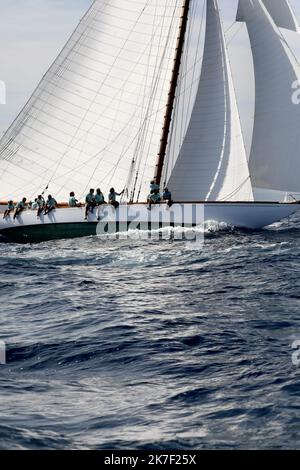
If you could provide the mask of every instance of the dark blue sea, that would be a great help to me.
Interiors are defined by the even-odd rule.
[[[251,449],[300,449],[300,367],[292,363],[293,342],[300,339],[300,219],[294,219],[257,232],[245,232],[214,226],[205,230],[205,244],[185,239],[145,240],[134,239],[116,240],[109,237],[95,237],[30,245],[0,243],[1,294],[0,339],[6,343],[6,365],[0,365],[0,448],[5,449]]]

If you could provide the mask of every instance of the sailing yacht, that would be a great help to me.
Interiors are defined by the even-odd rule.
[[[206,17],[199,18],[198,0],[125,0],[95,0],[55,61],[44,76],[26,105],[0,141],[0,197],[3,202],[25,196],[33,200],[39,193],[50,193],[63,202],[71,190],[82,200],[91,187],[100,187],[104,194],[113,186],[119,191],[125,190],[118,210],[108,205],[89,214],[88,221],[84,220],[85,209],[61,204],[51,213],[37,217],[36,211],[26,209],[15,219],[8,217],[0,221],[0,234],[18,241],[36,241],[84,236],[105,232],[126,230],[133,225],[140,230],[170,226],[193,226],[209,221],[224,222],[232,226],[251,229],[259,229],[290,216],[300,208],[297,202],[258,200],[254,197],[256,189],[294,195],[299,192],[300,172],[300,107],[292,102],[292,85],[300,79],[300,67],[282,33],[282,27],[299,33],[297,21],[287,0],[239,0],[236,20],[246,24],[251,44],[255,76],[255,112],[252,144],[249,162],[246,153],[226,41],[217,0],[205,0]],[[163,203],[155,205],[149,212],[146,202],[150,183],[153,178],[162,190],[166,185],[171,191],[175,202],[171,208]],[[202,61],[196,59],[193,35],[199,38],[205,22],[205,35]]]

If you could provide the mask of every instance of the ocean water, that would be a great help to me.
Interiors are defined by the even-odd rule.
[[[1,294],[0,339],[6,343],[7,363],[0,366],[0,448],[7,449],[186,449],[300,448],[300,368],[292,363],[293,341],[300,338],[300,282],[299,277],[300,221],[297,217],[259,232],[244,232],[216,226],[205,231],[205,244],[184,240],[116,240],[100,237],[50,242],[31,246],[0,243]]]

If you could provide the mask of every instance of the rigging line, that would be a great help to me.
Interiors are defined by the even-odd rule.
[[[184,45],[184,52],[183,50],[184,55],[183,60],[180,66],[180,73],[185,68],[187,68],[189,57],[189,51],[191,40],[191,32],[193,28],[195,15],[194,16],[195,10],[195,2],[192,3],[191,12],[188,21],[189,21],[189,25],[186,38],[187,38]],[[179,93],[183,87],[184,90],[185,89],[187,85],[187,75],[185,75],[182,81],[179,77],[179,89],[178,87]],[[180,131],[179,129],[180,136],[180,140],[182,140],[183,130],[183,126],[184,106],[182,106],[182,112],[180,124]],[[178,101],[175,99],[174,107],[175,105],[176,107],[176,101],[178,105]]]
[[[35,91],[37,91],[40,89],[40,93],[35,96],[32,95],[28,100],[17,116],[4,134],[3,137],[7,136],[8,132],[12,131],[13,126],[19,121],[22,126],[22,122],[20,120],[23,110],[24,112],[28,108],[32,101],[35,102],[38,98],[42,91],[39,86],[42,84],[43,80],[47,75],[50,70],[55,66],[58,60],[61,56],[67,46],[71,42],[81,26],[84,24],[90,15],[96,0],[94,0],[92,4],[84,16],[80,21],[75,30],[71,35],[68,40],[66,44],[65,44],[56,58],[52,63],[38,84]],[[81,34],[78,40],[84,35],[85,29]],[[5,148],[0,150],[0,158]],[[59,68],[59,64],[56,68],[58,70]],[[25,113],[25,117],[27,116]]]
[[[158,61],[159,57],[157,53],[155,67],[153,71],[151,83],[152,91],[150,98],[153,97],[155,81],[155,78],[157,74]],[[160,50],[162,43],[162,39],[164,26],[164,22],[165,18],[164,18],[159,36],[158,50]],[[146,107],[147,112],[148,112],[150,107],[151,102],[151,98],[150,101]],[[149,74],[150,57],[149,55],[148,60],[148,72]],[[144,94],[143,105],[146,105],[145,104],[146,98],[146,94]],[[164,11],[165,15],[168,7],[166,3]],[[152,30],[152,41],[154,38],[154,30]],[[156,1],[155,13],[157,14],[157,3]],[[146,74],[146,82],[148,79],[148,74]],[[143,113],[141,117],[142,119],[143,115]],[[151,49],[150,52],[151,54]],[[146,87],[145,90],[146,92]],[[144,110],[144,106],[143,107]]]
[[[240,32],[243,28],[244,25],[242,23],[237,30],[228,41],[226,41],[227,48],[229,45],[233,40]]]
[[[174,104],[173,115],[171,120],[170,131],[170,135],[168,145],[166,151],[166,156],[164,164],[162,170],[162,179],[164,178],[166,163],[168,166],[170,148],[171,148],[173,142],[172,137],[173,133],[174,123],[178,121],[179,113],[179,109],[177,105],[178,99],[177,101],[177,96],[181,94],[181,90],[183,82],[182,77],[182,72],[184,69],[184,63],[187,67],[188,59],[188,54],[190,39],[190,35],[188,33],[188,38],[183,51],[183,56],[184,54],[183,60],[180,66],[180,79],[179,77]],[[192,28],[194,17],[193,13],[195,9],[195,4],[194,2],[191,8],[191,13],[188,18],[189,24],[188,28],[190,33]]]
[[[234,25],[238,24],[237,23],[235,19],[232,24],[229,26],[225,32],[225,35],[229,33],[229,32],[234,26]]]
[[[187,75],[185,75],[182,80],[180,76],[181,75],[181,71],[187,68],[188,61],[189,55],[189,49],[191,37],[191,31],[193,23],[193,15],[195,3],[193,3],[190,10],[190,14],[188,18],[188,26],[185,39],[184,48],[182,53],[182,57],[180,67],[180,74],[178,80],[176,93],[177,92],[181,93],[182,89],[186,88],[187,79]],[[180,139],[182,134],[183,119],[184,107],[182,107],[182,114],[179,129]],[[176,95],[174,102],[174,106],[178,104]],[[179,114],[180,109],[177,109]],[[174,117],[174,111],[173,114]]]
[[[135,196],[136,188],[138,183],[140,168],[142,161],[143,154],[145,147],[146,140],[150,125],[150,119],[144,125],[137,143],[135,156],[135,160],[137,160],[137,164],[132,169],[132,177],[135,170],[136,174],[133,184],[133,187],[130,194],[130,200],[133,201]],[[158,64],[158,55],[157,55],[155,67],[152,78],[152,91],[149,102],[145,109],[145,115],[149,114],[150,108],[153,109],[155,92],[154,85],[154,81]],[[162,37],[162,33],[164,24],[162,24],[161,32],[159,38],[159,42],[158,51],[161,46]],[[144,94],[143,101],[143,110],[146,103],[146,83],[145,84]],[[148,60],[148,71],[146,81],[147,82],[148,78],[150,61],[150,54]],[[127,185],[131,184],[132,179],[130,181],[128,177]],[[157,14],[157,3],[156,1],[155,12]],[[153,97],[153,104],[151,107],[151,97]],[[154,27],[152,33],[152,38],[154,34]],[[141,120],[143,117],[143,112],[141,115]],[[166,5],[165,10],[166,11]],[[151,55],[151,49],[150,52]]]
[[[164,165],[163,176],[163,180],[166,180],[169,168],[171,162],[170,161],[172,157],[172,166],[175,159],[176,143],[174,137],[176,130],[180,127],[179,124],[179,114],[180,109],[179,105],[180,101],[180,97],[183,96],[184,98],[184,89],[183,92],[180,85],[179,89],[179,93],[177,95],[175,104],[174,108],[175,110],[171,125],[170,134],[170,138],[169,140],[170,144],[168,148],[168,151],[166,160],[166,164]],[[181,84],[182,85],[182,81]]]
[[[274,22],[275,26],[281,38],[288,48],[295,60],[299,67],[300,67],[300,63],[296,55],[292,49],[291,48],[289,44],[283,34],[279,26]],[[290,7],[292,11],[292,14],[296,17],[293,9],[291,5]],[[295,32],[299,33],[298,26],[298,25],[296,22],[297,31]]]
[[[172,122],[170,134],[171,147],[168,153],[168,157],[166,160],[166,164],[164,168],[163,181],[163,186],[166,186],[169,173],[170,162],[173,169],[174,166],[174,160],[175,160],[174,156],[175,152],[175,148],[174,148],[172,153],[172,146],[175,147],[175,144],[173,140],[173,136],[176,128],[177,128],[178,118],[178,113],[176,113],[175,117]],[[172,157],[172,163],[170,160]]]
[[[164,58],[165,60],[168,44],[171,39],[171,28],[175,20],[176,6],[173,10],[172,19],[167,38],[167,42],[164,48],[164,53],[159,64],[158,57],[157,58],[155,72],[153,75],[153,102],[150,101],[148,107],[148,113],[153,110],[154,102],[155,97],[158,90],[159,79],[162,72],[162,65]],[[157,123],[158,113],[156,113],[154,121],[152,127],[152,133],[148,143],[147,151],[145,148],[146,140],[144,142],[143,151],[147,156],[145,160],[141,177],[141,181],[139,190],[138,195],[138,199],[140,194],[141,190],[142,183],[144,179],[145,175],[146,167],[149,159],[151,143],[152,137]],[[148,120],[146,132],[149,133],[150,129],[150,120]],[[168,69],[166,68],[165,74],[164,81],[165,82],[167,78]],[[159,41],[160,46],[162,43],[162,30]],[[161,101],[163,94],[163,89],[161,92],[159,101]],[[161,70],[160,74],[156,75],[156,69]],[[140,168],[142,161],[140,160],[139,171],[140,173]]]
[[[150,118],[147,116],[146,116],[141,127],[139,129],[137,133],[134,137],[130,143],[120,156],[117,162],[107,174],[107,177],[113,172],[113,174],[114,174],[118,166],[121,161],[126,155],[126,153],[139,135],[142,129],[148,121],[149,122],[150,122]],[[94,171],[94,173],[90,179],[90,182],[96,172],[100,164],[100,162],[98,162]],[[102,178],[101,185],[106,178],[106,177],[103,180]],[[113,175],[112,175],[110,179],[110,182],[113,177]],[[159,114],[157,113],[159,112],[155,113],[153,114]]]
[[[135,170],[135,166],[139,150],[144,129],[144,124],[141,120],[143,116],[143,112],[145,97],[145,92],[142,96],[143,96],[143,103],[142,103],[139,128],[140,128],[140,132],[136,143],[135,148],[128,173],[127,179],[125,185],[125,187],[127,191],[127,197],[129,192],[128,190],[132,183],[133,175]],[[126,147],[127,147],[130,136],[128,134],[128,137],[122,148],[121,154],[126,154]],[[144,85],[144,89],[145,87],[147,85]],[[121,201],[123,197],[124,196],[122,196]],[[140,94],[141,95],[141,91]]]
[[[126,153],[129,149],[133,143],[135,141],[141,130],[142,129],[139,129],[124,152],[123,155],[120,156],[118,161],[116,165],[106,174],[105,178],[103,178],[100,184],[102,184],[105,180],[106,178],[120,162],[126,155]],[[89,160],[92,160],[97,157],[100,152],[97,152],[99,153],[95,155]],[[123,131],[123,129],[116,137],[115,141],[117,141],[117,140],[119,136]],[[161,108],[161,109],[156,112],[159,112],[161,111],[165,108]],[[102,160],[97,163],[97,165],[98,167]],[[152,117],[150,116],[151,117],[146,117],[145,120],[149,119]],[[105,151],[107,149],[103,149],[101,152],[101,153]],[[94,176],[92,176],[89,181],[89,184],[93,177]],[[87,186],[89,186],[87,185],[85,189],[86,191]],[[128,124],[129,123],[127,123],[126,128]],[[84,164],[80,165],[83,166]],[[97,167],[95,170],[96,171]]]
[[[75,172],[79,171],[83,167],[103,153],[108,149],[108,146],[106,146],[83,162],[76,168],[74,168],[64,174],[65,177],[74,173]],[[131,120],[127,123],[124,126],[121,130],[116,136],[114,140],[111,144],[115,143],[127,127]],[[164,107],[162,107],[159,109],[147,118],[147,117],[144,119],[150,119],[164,109]],[[132,144],[138,135],[140,131],[140,129],[139,129],[132,140],[130,145]],[[64,188],[65,184],[60,187],[59,191],[60,191]],[[57,179],[61,179],[61,176],[60,176],[56,178],[52,181],[56,181]],[[99,163],[101,163],[105,156],[103,156]],[[132,117],[133,120],[135,114],[135,112]],[[125,156],[124,154],[123,157]]]
[[[197,43],[195,50],[195,57],[193,63],[193,68],[192,81],[189,87],[186,86],[186,80],[184,89],[182,91],[183,76],[187,77],[187,74],[183,74],[183,66],[181,70],[180,85],[179,92],[176,99],[175,110],[176,108],[175,117],[172,124],[170,143],[171,142],[168,152],[167,164],[164,173],[165,184],[166,183],[169,175],[169,168],[174,168],[176,157],[180,149],[183,142],[184,138],[188,125],[188,119],[191,113],[191,103],[193,88],[193,86],[196,80],[194,80],[196,69],[198,50],[199,52],[202,33],[202,29],[204,24],[205,2],[203,2],[201,17],[200,27],[198,32]],[[180,102],[181,100],[182,112],[182,123],[184,120],[184,125],[181,131],[180,140],[176,143],[173,138],[177,128],[178,128]],[[183,119],[184,111],[184,105],[185,99],[184,95],[189,91],[188,103],[185,112],[185,119]],[[190,34],[192,34],[192,29],[195,23],[195,17],[192,27],[190,30]],[[195,8],[196,2],[195,1],[194,6]]]
[[[176,10],[176,6],[173,11],[173,15],[172,22],[169,29],[169,34],[167,42],[165,45],[164,49],[164,53],[161,59],[161,64],[162,64],[166,56],[166,53],[168,48],[168,44],[170,40],[171,36],[172,26],[175,16]],[[158,69],[159,73],[156,78],[155,83],[155,88],[153,91],[152,98],[153,96],[153,101],[152,106],[151,106],[151,102],[150,100],[149,106],[154,107],[153,106],[154,104],[155,94],[155,90],[157,90],[161,73],[162,73],[162,65]],[[149,157],[150,143],[149,144],[149,145],[147,157],[144,164],[144,169],[141,180],[141,187],[144,177],[145,171]],[[110,181],[112,180],[117,169],[119,162],[117,162],[117,163],[113,169],[108,173],[111,174]],[[148,128],[150,123],[148,119]]]
[[[107,105],[102,113],[103,114],[108,109],[110,105],[116,98],[120,93],[122,93],[121,96],[123,95],[125,88],[126,85],[129,81],[129,76],[133,73],[134,69],[138,64],[138,61],[136,61],[135,64],[135,66],[130,73],[127,80],[124,83],[121,89],[119,89],[117,93],[110,101]],[[121,97],[118,101],[118,106],[116,109],[115,107],[116,115],[118,111],[119,105],[120,107]],[[90,131],[95,126],[99,119],[99,117],[92,125],[90,129]],[[110,134],[111,136],[114,127],[113,124],[110,129]],[[107,145],[110,138],[109,136],[107,139]],[[145,50],[147,49],[149,44],[147,44],[145,48]],[[150,46],[152,46],[152,41],[150,41]],[[144,56],[143,55],[142,53],[140,57]],[[150,58],[147,60],[150,61]]]
[[[115,96],[113,97],[107,105],[104,111],[102,112],[104,112],[108,109],[110,105],[116,98],[125,86],[127,82],[123,85],[122,89],[119,89]],[[135,67],[137,66],[139,62],[137,61],[136,60],[135,65],[129,75],[127,81],[129,81],[130,74],[131,75],[134,71]],[[97,124],[95,123],[103,116],[100,116],[97,120],[97,121],[93,123],[91,123],[91,127],[90,127],[89,131]],[[145,52],[149,45],[150,44],[151,46],[152,42],[151,40],[145,47]],[[144,54],[144,52],[142,52],[140,56],[140,58],[142,58]],[[76,144],[81,140],[79,139],[77,139]],[[69,151],[67,148],[66,153]],[[70,144],[69,147],[70,149]],[[159,28],[159,25],[158,26]]]
[[[143,125],[143,129],[142,129],[136,145],[136,148],[134,153],[133,162],[132,166],[130,168],[128,178],[126,183],[127,187],[131,184],[133,174],[136,170],[136,176],[133,189],[132,189],[130,197],[133,201],[134,195],[139,173],[140,166],[142,158],[142,152],[143,142],[146,138],[147,128],[149,126]],[[144,93],[142,102],[141,119],[141,123],[143,120],[144,113],[147,113],[147,108],[149,108],[149,102],[146,107],[146,93],[148,81],[148,77],[150,68],[150,58],[152,51],[152,47],[155,41],[152,41],[148,57],[146,78],[144,86]],[[154,27],[156,22],[156,18],[158,10],[158,5],[156,0],[155,8],[155,12],[153,24],[152,29],[152,40],[154,37]],[[159,42],[158,50],[160,49],[161,39],[164,23],[162,25]],[[156,64],[152,79],[152,84],[154,79],[156,71],[157,63],[157,59]],[[136,160],[138,161],[138,165],[136,165]],[[167,6],[165,6],[165,14]],[[150,99],[151,103],[151,101],[151,94]],[[157,57],[158,60],[158,54]]]
[[[194,84],[199,81],[200,76],[196,77],[198,78],[194,78],[188,87],[179,93],[178,98],[178,99],[188,91],[190,91],[190,97],[191,97]],[[203,55],[201,55],[199,59],[196,59],[193,65],[186,73],[187,74],[193,71],[193,77],[195,77],[195,73],[196,67],[197,64],[202,61],[203,57]],[[228,46],[235,36],[239,33],[243,26],[242,24],[241,26],[237,32],[235,34],[226,44]],[[229,30],[231,28],[230,26]],[[204,15],[204,10],[203,13]]]
[[[230,101],[229,78],[228,65],[226,62],[226,47],[223,40],[223,31],[219,8],[218,11],[218,30],[217,34],[222,54],[221,53],[222,66],[223,78],[224,86],[223,84],[224,102],[224,133],[223,138],[222,149],[217,169],[212,182],[208,191],[206,198],[207,201],[216,189],[216,185],[219,179],[223,163],[225,156],[225,152],[227,137],[227,132],[230,124],[229,121],[230,118],[228,108],[230,108]]]
[[[233,85],[234,95],[234,100],[236,107],[238,118],[239,123],[241,131],[242,143],[242,147],[243,147],[246,158],[246,165],[248,172],[250,180],[251,181],[249,166],[249,163],[247,159],[247,154],[245,142],[245,137],[242,125],[242,122],[240,113],[240,109],[238,104],[237,95],[234,79],[232,71],[232,67],[231,63],[230,56],[228,49],[229,44],[233,39],[241,30],[243,26],[243,24],[242,23],[233,37],[232,37],[228,43],[227,44],[225,39],[225,54],[227,51],[227,55],[229,64],[229,77],[231,80]],[[220,16],[221,28],[222,26],[222,17]],[[225,33],[224,35],[224,40],[225,38]]]
[[[30,97],[15,119],[5,133],[1,142],[7,138],[9,140],[7,142],[0,151],[0,159],[9,146],[14,140],[29,119],[35,119],[34,115],[30,115],[28,111],[32,105],[36,103],[43,91],[41,87],[42,82],[47,76],[52,69],[56,69],[57,72],[61,66],[56,64],[62,55],[66,47],[73,41],[75,36],[79,32],[80,28],[88,19],[95,3],[95,0],[79,23],[77,27],[70,37],[65,46],[61,50],[59,54],[56,59],[55,59],[38,84],[34,92]],[[8,169],[8,162],[3,170],[3,175]],[[85,30],[83,30],[78,40],[81,39],[84,34]],[[8,136],[10,132],[12,135],[8,138]],[[24,113],[24,117],[22,120],[21,118]],[[14,156],[15,154],[19,149],[14,152]]]
[[[150,156],[151,144],[151,138],[148,143],[148,147],[146,153],[147,156],[144,162],[143,172],[142,173],[140,186],[138,195],[137,202],[138,202],[140,195],[142,187],[143,182],[145,177],[146,169]],[[156,126],[158,117],[158,113],[156,113],[155,117],[155,121],[153,125],[152,132],[152,136]],[[161,101],[163,94],[161,91],[160,100]],[[167,73],[165,73],[165,79],[166,81],[166,77]],[[150,126],[150,122],[149,120],[149,124]]]
[[[114,167],[108,172],[101,182],[102,185],[102,183],[117,167],[122,159],[126,156],[124,151],[124,154],[120,156],[119,160],[118,161]],[[130,143],[134,142],[135,139],[138,134],[139,133],[137,133],[132,142]],[[159,82],[159,77],[157,77],[156,82],[157,80],[157,85]],[[131,144],[130,144],[126,150],[126,153],[129,148],[130,148]],[[149,119],[146,115],[145,120],[145,121]],[[144,169],[146,166],[147,161],[146,159]],[[166,108],[164,106],[160,111]],[[155,113],[153,114],[155,115],[159,114],[157,113],[159,112]],[[174,17],[175,15],[175,9],[174,11]],[[171,32],[171,28],[170,26],[170,30]],[[141,130],[137,131],[140,132],[140,131]],[[163,58],[162,59],[163,61]]]
[[[300,63],[297,57],[294,52],[291,48],[289,44],[283,34],[279,27],[276,25],[278,31],[281,38],[288,48],[296,62],[299,67],[300,67]]]
[[[286,46],[290,52],[296,63],[297,64],[299,69],[300,69],[300,64],[294,52],[291,48],[289,44],[283,34],[281,30],[277,25],[274,21],[274,23],[279,34],[283,42]],[[299,85],[299,78],[296,73],[296,70],[294,70],[298,83]],[[289,58],[288,58],[291,64],[292,68],[294,69],[293,65],[290,60]],[[289,167],[291,170],[291,163],[290,161]],[[287,55],[286,53],[287,57],[288,57],[288,53]],[[298,71],[299,73],[299,70]]]
[[[33,95],[29,99],[16,118],[8,129],[3,137],[3,141],[7,135],[8,136],[11,131],[12,134],[5,145],[0,151],[0,159],[3,154],[14,141],[14,140],[21,131],[26,124],[30,119],[34,121],[37,119],[37,115],[29,114],[29,109],[36,104],[44,90],[41,86],[43,82],[51,72],[54,68],[54,73],[58,72],[60,68],[60,63],[58,66],[57,64],[67,46],[74,41],[74,38],[84,24],[92,16],[91,13],[95,2],[94,1],[70,37],[66,44],[61,50],[57,57],[43,76],[37,86]],[[6,171],[7,171],[9,160],[19,151],[20,147],[16,150],[12,151],[12,157],[8,159],[5,169],[3,167],[2,178]],[[84,28],[82,32],[77,40],[78,42],[84,35],[85,31]],[[23,114],[25,115],[21,120]],[[42,109],[45,107],[43,105]]]
[[[238,193],[241,188],[247,183],[247,181],[251,179],[249,174],[249,176],[236,188],[236,189],[227,195],[220,199],[220,201],[225,201],[229,199],[237,193]]]
[[[273,21],[276,28],[277,32],[284,43],[287,47],[290,52],[295,60],[298,66],[300,67],[300,63],[295,53],[290,46],[287,40],[283,34],[279,26]]]
[[[234,87],[234,83],[232,77],[231,69],[230,64],[230,60],[229,56],[227,52],[227,46],[226,41],[223,41],[222,34],[223,36],[222,29],[222,20],[220,15],[220,27],[221,25],[220,34],[220,39],[224,53],[224,59],[222,60],[226,60],[226,56],[227,56],[229,64],[229,68],[226,67],[225,62],[224,63],[224,74],[226,71],[227,77],[227,81],[228,79],[232,79],[234,94],[235,92]],[[234,190],[234,191],[224,198],[220,200],[225,200],[229,198],[240,190],[248,180],[252,181],[251,180],[249,172],[249,168],[248,171],[248,175],[246,179],[240,184],[238,188]],[[225,97],[227,103],[230,98],[230,89],[228,86],[227,93],[225,91]],[[238,110],[237,101],[235,98],[235,102],[238,114],[239,121],[241,126],[240,116]],[[214,182],[208,194],[207,199],[211,195],[213,188]],[[228,119],[227,114],[227,110],[226,113],[226,128],[227,126],[227,121]],[[245,155],[247,153],[246,152],[244,144],[244,138],[243,140],[243,147],[245,151]],[[216,176],[213,181],[216,182]],[[247,168],[248,168],[248,164],[247,163]],[[243,134],[242,132],[242,136],[243,138]],[[224,140],[224,144],[225,146],[225,142]],[[220,169],[220,164],[219,167]]]
[[[193,4],[189,18],[189,28],[187,36],[187,39],[184,50],[184,60],[181,65],[180,70],[180,76],[178,82],[178,88],[176,96],[174,107],[174,115],[172,121],[170,132],[170,136],[167,155],[166,162],[164,166],[163,177],[164,185],[166,180],[172,157],[172,166],[175,158],[175,154],[176,142],[174,139],[175,131],[179,129],[180,133],[180,143],[181,139],[183,122],[185,94],[188,73],[184,73],[184,69],[187,69],[189,56],[189,46],[194,23],[194,19],[195,1]],[[180,106],[181,104],[182,110],[181,122],[180,119]],[[183,99],[181,101],[180,99],[182,95]],[[203,3],[203,7],[206,5]]]
[[[86,20],[91,18],[93,19],[91,14],[89,17],[85,18]],[[85,31],[83,31],[81,35],[83,35]],[[72,36],[76,35],[75,34],[75,32],[74,32]],[[41,88],[40,92],[44,91],[42,89]],[[37,99],[37,96],[34,98]],[[82,25],[82,21],[80,24]],[[60,68],[60,66],[57,67]],[[77,42],[79,41],[78,39]],[[18,132],[17,130],[16,132]],[[86,15],[87,17],[87,14]]]
[[[195,61],[197,58],[197,52],[200,48],[201,39],[204,22],[205,8],[205,2],[203,2],[203,4],[201,16],[201,22],[198,36],[195,57]],[[190,108],[192,95],[192,87],[190,87],[190,90],[188,102],[188,109]],[[196,68],[196,63],[194,60],[194,64],[192,78],[192,83],[194,83]],[[186,116],[185,127],[186,130],[187,128],[187,124],[188,116]]]
[[[190,91],[190,98],[191,100],[192,92],[192,91],[194,84],[198,82],[200,77],[201,76],[197,76],[197,78],[194,78],[188,87],[182,91],[177,95],[177,99],[181,98],[187,91]],[[190,67],[186,73],[187,74],[191,72],[193,72],[193,77],[195,77],[195,73],[196,67],[197,64],[202,61],[203,57],[203,55],[201,55],[199,59],[195,59],[195,60],[194,64]],[[203,12],[203,17],[204,15],[204,10]],[[200,36],[199,39],[201,40]],[[185,75],[181,76],[184,77],[184,76]]]
[[[115,111],[114,116],[114,120],[112,121],[110,131],[108,137],[107,135],[106,144],[104,145],[109,146],[110,142],[113,137],[113,134],[115,125],[118,121],[118,116],[120,111],[121,101],[124,94],[126,82],[125,82],[120,90],[121,92],[117,105],[114,110]]]
[[[141,11],[138,16],[134,23],[133,27],[130,30],[119,52],[115,58],[109,69],[109,71],[106,75],[104,79],[101,83],[98,89],[98,92],[96,92],[94,98],[90,104],[85,112],[83,117],[81,119],[80,123],[77,127],[77,132],[73,137],[71,143],[71,145],[73,141],[77,135],[78,132],[82,125],[82,124],[90,111],[97,97],[99,91],[102,87],[108,78],[109,75],[120,56],[120,55],[124,50],[125,46],[129,40],[129,39],[133,32],[140,19],[149,5],[150,1],[148,0],[146,4]],[[59,166],[66,155],[68,151],[65,151],[55,170],[50,179],[49,184],[50,184],[58,170]]]
[[[94,99],[91,104],[90,105],[91,107],[93,102],[94,104],[95,98],[96,100],[97,95],[95,95]],[[88,133],[88,131],[86,131],[85,136],[85,140],[86,140]],[[124,86],[122,87],[123,93],[124,91],[125,83]],[[92,124],[91,128],[90,126],[90,131],[93,126],[94,128],[94,124]],[[79,131],[79,129],[80,125],[79,124],[77,132]],[[113,126],[111,127],[111,131],[112,133]],[[115,117],[117,113],[117,109],[116,107],[116,112]],[[68,148],[67,151],[66,150],[65,155],[68,151]],[[118,93],[119,95],[119,92],[122,90],[119,90]],[[73,136],[73,140],[75,137],[76,136]],[[81,150],[81,154],[82,156],[82,152]],[[81,155],[79,155],[78,160],[80,156]],[[109,139],[110,138],[106,139],[109,140]],[[119,103],[120,105],[120,100]],[[107,79],[107,76],[106,77]],[[60,165],[60,162],[59,163]],[[53,177],[52,178],[53,180]]]
[[[30,198],[31,198],[38,193],[37,192],[41,193],[40,188],[40,184],[38,189],[36,183],[33,183],[33,181],[38,180],[44,180],[47,178],[43,178],[40,174],[34,173],[33,169],[34,168],[27,165],[23,170],[23,176],[18,175],[18,179],[20,182],[21,187],[22,185],[22,191],[16,193],[14,189],[14,193],[16,197],[17,194],[23,195],[21,196],[27,195],[32,191],[31,195],[30,193]],[[26,172],[30,175],[30,179],[25,178],[24,175],[25,171]],[[8,169],[7,170],[7,174],[12,174],[10,175],[15,176],[15,174]],[[10,192],[7,196],[8,197],[12,196]],[[31,189],[26,190],[27,187]],[[32,178],[35,177],[37,178]]]
[[[159,82],[160,75],[162,72],[162,66],[164,59],[165,61],[166,54],[170,40],[171,36],[172,26],[176,17],[176,13],[177,7],[175,6],[173,11],[172,20],[172,21],[169,27],[169,32],[167,37],[167,41],[164,48],[164,53],[160,61],[160,64],[158,69],[160,73],[157,76],[155,80],[154,87],[152,95],[153,102],[151,106],[151,100],[148,107],[148,109],[153,108],[155,97],[155,89],[157,89]],[[107,176],[109,176],[112,172],[116,171],[116,168],[120,161],[124,158],[124,153],[123,156],[121,155],[116,165],[108,172]],[[146,116],[143,124],[151,122],[150,121],[150,119]],[[153,116],[157,116],[158,112],[157,112],[153,114],[155,115]],[[96,166],[94,173],[94,175],[97,170]],[[146,159],[145,166],[146,166],[147,161]],[[111,180],[112,178],[114,176],[111,176]]]
[[[80,149],[78,154],[77,157],[75,165],[76,163],[77,165],[83,152],[83,150],[86,144],[88,134],[86,132],[84,138],[81,139]],[[66,59],[66,64],[64,64],[64,66],[68,71],[72,72],[71,63],[70,54],[69,54]],[[85,37],[87,38],[89,37],[88,32],[86,29],[86,33]],[[70,146],[67,147],[69,148],[65,151],[67,152],[70,148]],[[61,63],[61,65],[61,71],[63,68]],[[78,143],[80,142],[76,142],[75,147]],[[77,45],[79,45],[79,42],[77,42]],[[61,75],[62,77],[62,72]]]
[[[155,167],[154,180],[160,187],[166,153],[168,146],[170,129],[172,120],[178,82],[183,51],[184,51],[184,45],[186,33],[188,25],[189,13],[189,9],[191,5],[191,0],[184,0],[182,4],[182,13],[178,31],[178,36],[176,44],[174,62],[170,84],[169,92],[166,107],[166,111],[162,131],[162,136],[159,147],[157,157],[157,162]]]
[[[293,200],[299,204],[299,199],[296,199],[293,195],[293,194],[288,193],[288,196],[292,198]],[[296,194],[300,194],[298,193],[293,193]]]
[[[200,62],[202,61],[203,55],[201,55],[201,57],[195,61],[195,63],[184,73],[187,74],[188,74],[192,72],[195,66],[196,65]],[[225,31],[225,35],[226,35],[233,25],[232,25]],[[237,22],[232,23],[234,24]],[[184,75],[183,76],[184,78]]]

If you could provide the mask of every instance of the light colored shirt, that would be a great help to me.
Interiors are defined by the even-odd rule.
[[[95,200],[97,204],[100,204],[104,202],[104,197],[102,193],[100,194],[96,194],[95,196]]]
[[[77,199],[74,197],[70,197],[69,202],[69,207],[77,207],[77,203],[78,203]]]
[[[38,209],[38,207],[39,207],[37,202],[33,202],[31,206],[31,209],[34,210]]]
[[[158,184],[154,183],[152,184],[150,184],[150,191],[152,192],[156,190],[159,190],[160,188]]]
[[[51,200],[47,200],[47,207],[51,208],[56,206],[57,204],[56,200],[53,198],[49,199]]]
[[[25,207],[25,203],[22,201],[20,201],[17,205],[17,207],[15,208],[20,209],[24,209]]]
[[[93,195],[94,194],[88,193],[86,197],[86,203],[89,204],[93,203],[95,199],[95,196]]]
[[[15,207],[14,204],[8,204],[7,206],[7,210],[11,210],[10,211],[14,210]]]

